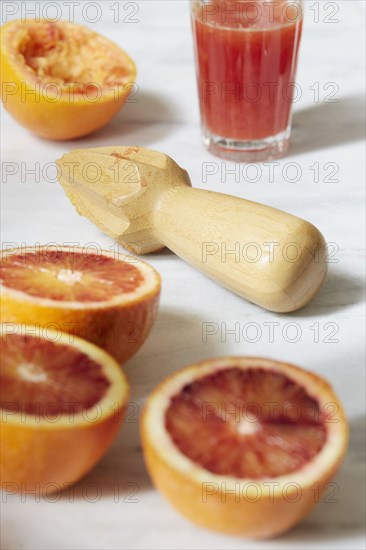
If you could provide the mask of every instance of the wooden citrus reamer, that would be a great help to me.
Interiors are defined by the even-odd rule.
[[[96,224],[100,229],[127,248],[139,254],[151,253],[165,246],[212,278],[239,295],[269,310],[280,312],[294,311],[304,306],[318,293],[326,274],[325,241],[318,229],[308,222],[277,209],[228,195],[192,188],[188,174],[167,155],[143,148],[114,146],[99,148],[75,150],[58,159],[59,179],[67,195],[78,211]]]

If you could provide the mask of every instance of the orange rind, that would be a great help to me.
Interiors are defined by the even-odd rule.
[[[129,94],[133,91],[136,74],[136,66],[130,57],[111,41],[83,26],[65,21],[54,22],[29,20],[25,21],[13,20],[1,27],[1,78],[2,100],[5,107],[17,121],[30,131],[43,138],[54,140],[69,140],[86,135],[102,127],[112,119],[124,104]]]

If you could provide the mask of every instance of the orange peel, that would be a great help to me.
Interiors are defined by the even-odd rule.
[[[110,121],[122,107],[133,89],[136,76],[136,66],[130,57],[114,43],[87,28],[77,24],[64,21],[54,22],[29,20],[25,21],[14,20],[5,24],[0,30],[1,56],[1,78],[2,100],[5,107],[17,121],[32,132],[41,137],[53,140],[68,140],[86,135],[102,127]]]

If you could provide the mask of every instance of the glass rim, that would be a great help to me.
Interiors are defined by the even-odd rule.
[[[230,31],[239,32],[261,32],[294,25],[299,24],[304,20],[304,0],[190,0],[191,12],[192,18],[196,20],[200,20],[203,25],[218,29],[230,29]],[[273,24],[268,24],[264,26],[256,27],[236,27],[223,21],[218,22],[213,22],[206,20],[202,17],[197,16],[198,9],[215,4],[217,2],[223,4],[227,3],[232,4],[244,4],[256,6],[261,6],[279,5],[283,4],[283,7],[287,9],[291,6],[301,10],[299,14],[297,13],[296,17],[283,22],[277,22]],[[253,23],[257,22],[253,19],[248,21]]]

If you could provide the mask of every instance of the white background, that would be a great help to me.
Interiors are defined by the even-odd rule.
[[[207,153],[201,143],[188,5],[186,1],[147,1],[132,3],[132,8],[122,1],[118,24],[113,22],[112,1],[100,2],[101,18],[95,25],[82,19],[81,7],[89,2],[81,1],[75,19],[106,35],[125,49],[137,63],[139,90],[136,103],[128,103],[114,121],[99,132],[75,142],[53,143],[33,137],[2,110],[2,161],[21,163],[17,175],[2,178],[2,243],[40,243],[95,242],[108,249],[113,243],[73,210],[59,185],[52,181],[52,169],[36,176],[23,173],[39,162],[41,169],[72,148],[112,145],[141,145],[166,152],[189,171],[193,185],[263,202],[305,218],[319,227],[334,250],[328,278],[320,294],[305,309],[290,315],[275,315],[244,301],[203,276],[168,251],[146,258],[162,273],[163,289],[159,318],[146,344],[125,367],[132,389],[132,399],[140,408],[151,389],[167,374],[194,361],[225,354],[267,356],[292,362],[321,374],[331,382],[343,402],[350,420],[351,438],[348,455],[337,477],[337,502],[321,502],[300,526],[273,541],[257,542],[225,537],[196,528],[178,515],[152,487],[141,456],[137,415],[124,426],[112,448],[98,466],[76,487],[74,500],[64,493],[57,502],[37,501],[30,494],[23,503],[19,497],[2,496],[2,548],[55,549],[78,548],[275,549],[364,548],[364,453],[365,369],[363,349],[363,210],[364,152],[363,145],[364,1],[343,0],[328,3],[307,1],[298,77],[303,97],[295,104],[293,141],[287,157],[272,167],[275,178],[271,183],[269,166],[238,167],[239,175],[226,175],[222,168],[234,168]],[[238,341],[221,331],[202,342],[202,323],[225,323],[230,330],[238,323],[242,333]],[[2,2],[2,9],[22,10],[34,6],[34,2]],[[328,83],[335,83],[337,104],[324,101],[334,87],[325,88]],[[204,178],[207,163],[217,163],[217,174]],[[137,486],[136,502],[128,502],[129,482]],[[277,322],[274,342],[270,342],[267,322]],[[326,163],[336,163],[335,182],[325,181],[334,166]],[[314,163],[320,163],[320,182],[314,181]],[[97,483],[102,497],[96,502],[87,502],[94,497]],[[92,7],[85,13],[88,19],[96,17]],[[62,2],[57,2],[67,19],[68,13]],[[319,327],[319,342],[314,335],[314,324]],[[334,342],[326,341],[335,326]],[[126,21],[133,10],[135,22]],[[55,16],[52,5],[46,15]],[[318,86],[320,97],[313,96]],[[44,2],[36,2],[42,11]],[[295,341],[295,329],[301,336]],[[319,7],[319,23],[315,18]]]

